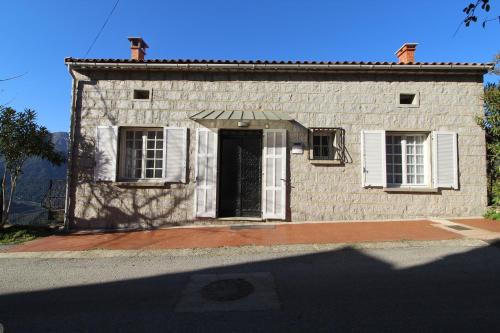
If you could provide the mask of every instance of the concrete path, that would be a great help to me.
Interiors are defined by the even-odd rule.
[[[474,219],[462,218],[464,219],[451,219],[453,222],[465,225],[472,228],[481,229],[489,231],[498,235],[500,235],[500,221],[490,220],[482,218],[478,218]]]
[[[425,241],[459,239],[465,237],[452,229],[436,227],[437,222],[428,220],[411,220],[405,221],[334,223],[253,224],[248,226],[239,226],[235,225],[222,227],[176,227],[149,231],[78,233],[45,237],[10,248],[3,252],[74,251],[85,251],[98,249],[109,250],[147,250],[193,248],[206,248],[252,246],[267,246],[301,244],[325,244],[394,241]]]
[[[466,238],[473,239],[478,239],[488,241],[500,240],[500,221],[489,220],[481,218],[470,219],[466,218],[459,219],[452,219],[448,220],[442,219],[433,219],[432,221],[444,230],[452,231]]]

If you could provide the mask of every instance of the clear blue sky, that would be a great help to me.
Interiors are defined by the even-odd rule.
[[[461,61],[488,62],[500,48],[500,23],[491,21],[485,30],[479,25],[460,29],[457,35],[452,37],[463,16],[462,9],[471,0],[417,1],[385,0],[344,1],[328,0],[207,1],[177,0],[173,1],[135,0],[121,0],[107,26],[88,57],[129,58],[128,36],[142,36],[150,46],[147,58],[257,59],[278,60],[328,60],[395,61],[394,51],[404,42],[418,42],[416,61]],[[40,123],[45,125],[52,131],[66,131],[69,127],[71,80],[63,61],[66,56],[83,57],[116,0],[56,1],[15,0],[1,2],[0,79],[27,72],[22,78],[0,83],[0,102],[21,109],[28,107],[38,111]],[[492,16],[500,14],[500,1],[492,1]],[[488,80],[499,80],[490,76]]]

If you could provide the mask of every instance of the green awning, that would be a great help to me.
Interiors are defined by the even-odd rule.
[[[253,120],[276,121],[293,121],[294,119],[287,114],[283,112],[271,111],[203,111],[197,113],[190,116],[190,119],[195,120]]]

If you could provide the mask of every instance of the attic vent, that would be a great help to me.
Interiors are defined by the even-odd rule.
[[[133,92],[133,99],[138,100],[149,100],[150,98],[150,91],[148,90],[144,90],[134,89]]]
[[[402,93],[401,95],[400,93],[399,103],[402,105],[415,105],[416,103],[416,95],[414,94],[410,94]]]

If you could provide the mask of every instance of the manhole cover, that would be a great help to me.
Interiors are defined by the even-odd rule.
[[[459,225],[448,225],[448,227],[456,230],[472,230],[472,229]]]
[[[240,278],[230,279],[218,280],[210,283],[204,286],[201,290],[201,294],[204,298],[209,300],[223,302],[228,301],[232,301],[240,299],[245,297],[251,294],[254,290],[254,286],[249,282],[245,280]]]

